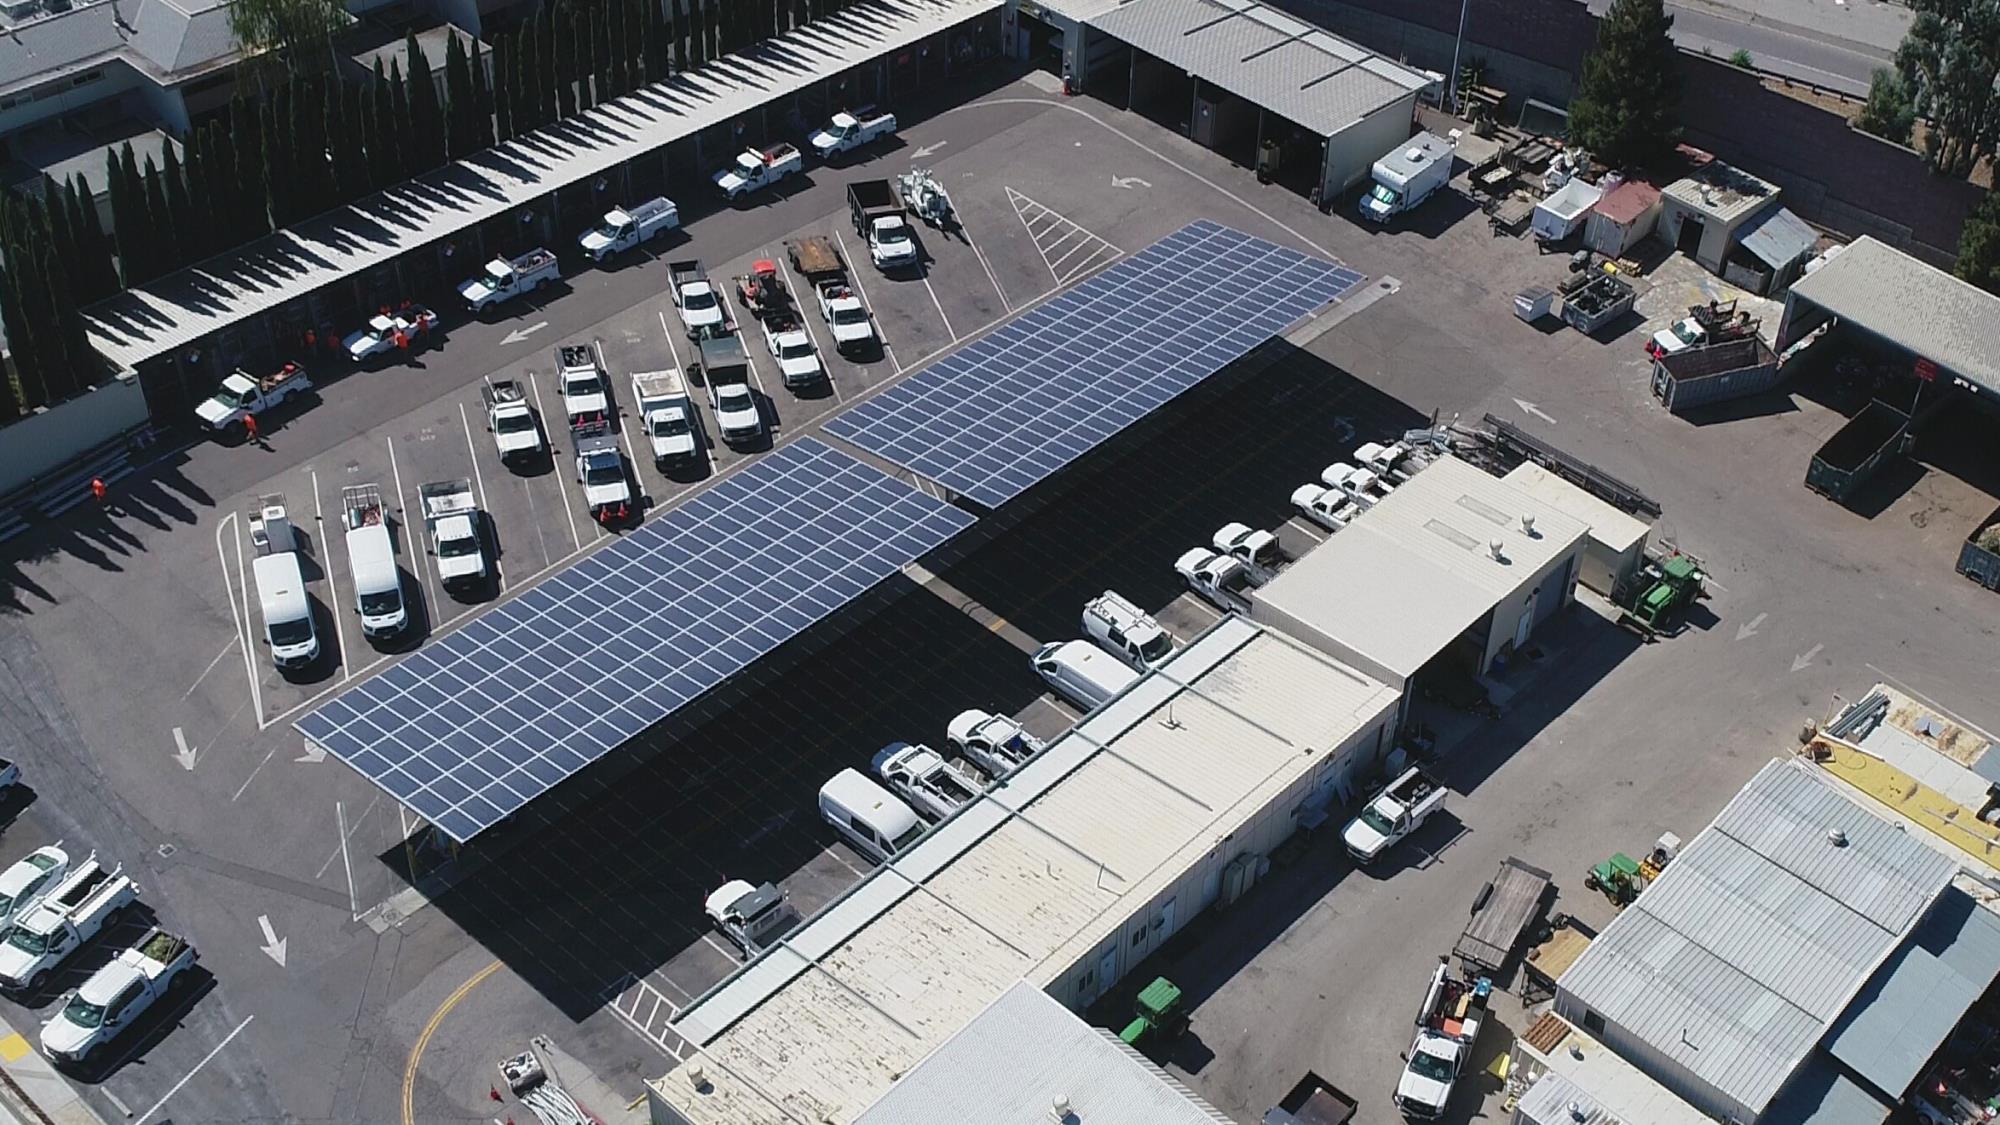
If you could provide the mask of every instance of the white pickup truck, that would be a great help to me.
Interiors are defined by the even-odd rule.
[[[876,337],[869,312],[854,289],[842,279],[832,278],[815,284],[815,296],[822,317],[828,325],[838,352],[846,357],[864,354],[876,347]]]
[[[472,481],[466,477],[454,480],[427,483],[420,486],[419,495],[424,521],[440,582],[446,590],[456,592],[482,588],[490,578],[482,525],[482,514],[475,497]]]
[[[601,263],[610,256],[677,229],[680,224],[676,204],[663,197],[657,197],[635,206],[615,208],[604,215],[600,225],[581,234],[578,241],[583,251],[595,261]]]
[[[216,393],[197,406],[196,414],[209,429],[218,431],[241,424],[246,416],[263,413],[292,397],[312,390],[314,385],[302,365],[288,362],[270,376],[254,377],[240,370],[225,378]]]
[[[1360,505],[1340,489],[1317,483],[1306,483],[1293,490],[1291,498],[1294,507],[1310,521],[1329,531],[1337,531],[1345,527],[1360,510]]]
[[[1492,985],[1488,978],[1453,977],[1447,959],[1441,958],[1438,966],[1433,970],[1416,1021],[1416,1035],[1404,1057],[1405,1065],[1392,1100],[1406,1118],[1428,1120],[1443,1117],[1457,1082],[1467,1070],[1486,1018]]]
[[[730,880],[707,897],[704,904],[706,912],[719,929],[748,956],[755,955],[784,937],[800,920],[799,914],[789,903],[785,893],[770,883],[753,886],[745,880]]]
[[[669,466],[685,464],[699,457],[700,449],[694,429],[694,409],[684,381],[678,370],[670,368],[662,371],[635,373],[632,377],[633,400],[656,465]]]
[[[701,260],[691,259],[669,263],[669,295],[690,338],[698,338],[705,334],[726,332],[728,328],[728,313],[720,292],[709,279]]]
[[[1250,610],[1250,593],[1260,582],[1260,573],[1243,560],[1208,548],[1193,548],[1176,559],[1175,569],[1191,591],[1221,611],[1248,614]]]
[[[979,797],[984,784],[964,767],[926,746],[895,742],[883,748],[872,759],[873,768],[890,787],[906,798],[917,811],[934,819],[942,820]]]
[[[558,372],[558,385],[567,420],[573,433],[593,434],[605,432],[610,426],[609,392],[597,348],[587,344],[567,344],[557,346],[554,351]]]
[[[1326,486],[1341,491],[1363,509],[1369,508],[1388,496],[1393,489],[1375,470],[1357,467],[1344,462],[1335,462],[1322,471],[1321,480]]]
[[[1399,775],[1371,799],[1343,830],[1342,839],[1347,850],[1358,862],[1369,863],[1382,855],[1392,844],[1413,832],[1444,804],[1446,789],[1436,778],[1420,767],[1412,766]]]
[[[489,262],[480,276],[466,280],[459,285],[458,291],[471,310],[478,312],[494,305],[542,288],[560,277],[560,266],[554,253],[544,248],[536,248],[511,259],[497,258]]]
[[[729,166],[715,173],[711,180],[727,199],[734,200],[772,185],[787,177],[803,171],[803,155],[795,145],[781,143],[766,149],[749,148],[738,154]]]
[[[1268,530],[1254,529],[1245,523],[1233,522],[1222,526],[1211,538],[1215,550],[1271,571],[1283,563],[1284,555],[1275,535]]]
[[[365,326],[344,338],[343,347],[350,360],[358,364],[413,348],[425,339],[437,324],[437,315],[431,310],[421,306],[410,306],[393,313],[383,313],[371,318]]]
[[[1419,469],[1429,462],[1427,457],[1406,441],[1398,441],[1387,444],[1372,442],[1362,444],[1355,449],[1354,456],[1360,467],[1370,470],[1385,481],[1392,484],[1406,481]]]
[[[509,379],[485,381],[482,386],[482,399],[485,407],[487,428],[494,436],[497,450],[503,462],[509,465],[537,460],[546,450],[537,416],[527,400],[527,392],[518,381]]]
[[[0,930],[24,916],[43,900],[54,886],[60,883],[68,871],[69,856],[60,845],[46,845],[35,850],[0,873]]]
[[[602,525],[621,524],[632,515],[632,489],[617,438],[601,433],[595,436],[580,438],[576,444],[576,469],[578,481],[582,485],[590,515]]]
[[[823,161],[838,154],[851,152],[882,138],[894,135],[898,130],[898,122],[893,114],[875,112],[872,106],[851,112],[843,111],[834,113],[827,125],[808,136],[809,145]]]
[[[788,389],[797,390],[818,386],[826,380],[827,376],[811,337],[798,315],[789,308],[774,308],[764,314],[760,322],[767,348],[779,367],[782,381]]]
[[[12,992],[38,992],[52,970],[126,910],[136,898],[139,887],[118,868],[105,870],[93,855],[76,868],[37,905],[6,930],[4,942],[0,942],[0,988]]]
[[[191,942],[156,927],[132,947],[121,951],[114,959],[94,972],[46,1024],[39,1033],[43,1050],[52,1060],[65,1063],[89,1063],[121,1032],[129,1028],[162,997],[178,990],[199,958]]]
[[[1012,718],[970,708],[956,716],[947,726],[947,738],[954,749],[996,778],[1002,777],[1040,753],[1045,746]]]

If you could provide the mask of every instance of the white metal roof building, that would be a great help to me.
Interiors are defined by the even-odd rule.
[[[1642,564],[1652,525],[1603,500],[1531,460],[1516,467],[1501,479],[1523,492],[1587,524],[1588,540],[1578,578],[1581,583],[1607,596]]]
[[[1703,1112],[1752,1124],[1760,1120],[1796,1076],[1812,1071],[1831,1080],[1813,1103],[1860,1104],[1854,1082],[1814,1061],[1821,1041],[1944,893],[1957,868],[1951,861],[1850,800],[1803,764],[1783,759],[1767,765],[1639,898],[1612,922],[1558,982],[1555,1012],[1598,1038]]]
[[[1217,897],[1241,888],[1228,874],[1248,872],[1308,814],[1341,795],[1350,769],[1369,768],[1389,744],[1399,693],[1353,669],[1242,618],[1229,618],[1215,626],[1050,746],[1048,750],[815,916],[775,948],[684,1010],[673,1027],[691,1045],[686,1064],[649,1086],[655,1121],[693,1125],[847,1125],[1018,980],[1025,979],[1072,1009],[1085,1007]]]
[[[855,1125],[1026,1125],[1051,1120],[1059,1097],[1081,1121],[1096,1125],[1234,1125],[1189,1089],[1106,1030],[1091,1027],[1032,983],[1022,980],[1006,990],[985,1009],[918,1064],[855,1120]]]
[[[1516,1039],[1513,1048],[1514,1072],[1529,1082],[1516,1107],[1515,1125],[1713,1125],[1714,1119],[1692,1107],[1611,1050],[1553,1013],[1545,1013]]]
[[[872,0],[781,36],[764,47],[779,63],[760,64],[749,56],[733,56],[609,102],[421,178],[329,213],[95,306],[84,317],[90,341],[115,368],[129,368],[208,338],[258,314],[453,236],[677,141],[997,8],[1001,0]]]
[[[1793,284],[1787,295],[1777,347],[1786,348],[1832,316],[1917,357],[1930,359],[1948,376],[1955,375],[1981,394],[2000,397],[2000,295],[1994,295],[1866,235],[1847,246]]]
[[[1588,530],[1585,522],[1453,456],[1432,463],[1254,593],[1252,615],[1400,687],[1422,667],[1465,637],[1467,663],[1482,673],[1502,650],[1517,643],[1570,599]]]

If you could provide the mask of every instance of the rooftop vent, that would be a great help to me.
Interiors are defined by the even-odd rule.
[[[1524,532],[1532,535],[1534,531],[1535,521],[1535,517],[1531,514],[1523,514],[1520,518],[1521,527]]]
[[[1066,1125],[1075,1120],[1070,1099],[1065,1094],[1056,1094],[1052,1100],[1048,1118],[1057,1125]]]
[[[1845,847],[1848,843],[1848,838],[1843,829],[1836,827],[1828,830],[1826,834],[1827,841],[1835,847]]]
[[[694,1089],[705,1092],[708,1087],[708,1083],[706,1078],[705,1067],[699,1062],[689,1063],[686,1069],[687,1080]]]
[[[1413,162],[1420,160],[1423,155],[1423,148],[1416,146],[1412,146],[1405,151],[1405,158]]]
[[[1498,561],[1504,560],[1504,545],[1502,541],[1498,539],[1489,540],[1489,552],[1492,558]]]
[[[1573,1100],[1567,1104],[1568,1114],[1573,1121],[1580,1122],[1586,1121],[1588,1116],[1581,1103]]]

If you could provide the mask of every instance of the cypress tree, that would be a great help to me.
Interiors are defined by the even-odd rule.
[[[637,25],[637,12],[630,0],[616,0],[605,12],[601,27],[602,41],[607,53],[606,67],[609,96],[620,97],[637,88],[635,65],[642,43]]]
[[[114,200],[114,219],[124,283],[129,288],[143,284],[158,275],[158,267],[150,216],[132,145],[128,141],[121,148],[116,181],[122,185],[122,207]]]
[[[285,227],[297,217],[289,141],[290,120],[288,87],[280,86],[262,106],[260,112],[260,134],[263,144],[263,161],[270,219],[274,227]]]
[[[320,102],[324,88],[315,76],[298,79],[293,83],[292,136],[294,170],[297,177],[296,192],[299,208],[295,221],[318,215],[332,208],[335,203],[328,159],[329,140],[325,130],[325,118]]]
[[[671,34],[671,25],[664,13],[661,0],[639,0],[642,20],[644,59],[644,81],[649,84],[663,81],[669,76],[668,47]]]
[[[473,133],[472,152],[492,148],[495,142],[493,117],[495,111],[494,100],[488,88],[486,62],[475,40],[467,61],[473,92],[473,107],[472,111]]]
[[[47,333],[47,344],[42,348],[43,380],[52,400],[59,401],[74,396],[89,384],[91,374],[87,341],[83,333],[67,265],[51,243],[45,242],[41,248],[40,263],[45,305],[51,331]]]
[[[420,173],[422,161],[420,154],[413,145],[418,141],[410,96],[399,62],[393,60],[390,65],[391,110],[395,124],[396,135],[392,139],[392,150],[395,158],[398,183]]]
[[[709,61],[710,35],[704,0],[687,0],[690,44],[684,67],[698,67]]]
[[[594,59],[599,31],[595,8],[585,8],[575,22],[572,41],[574,59],[573,63],[576,109],[580,112],[593,107],[598,96],[593,90],[593,78],[596,73]]]
[[[20,412],[48,404],[48,396],[42,384],[40,366],[36,361],[32,326],[28,320],[13,267],[0,267],[0,323],[4,325],[21,392],[15,408]],[[17,250],[10,244],[6,247],[8,263],[24,265],[25,259],[16,256]]]
[[[78,244],[63,190],[57,186],[53,178],[45,175],[42,184],[42,194],[48,208],[50,243],[56,254],[66,261],[75,261],[78,253]]]
[[[502,37],[495,42],[493,59],[496,75],[496,85],[493,98],[496,136],[501,143],[511,140],[514,134],[513,100],[514,76],[511,66],[512,53],[511,37]],[[484,92],[483,69],[476,55],[469,63],[476,91]]]
[[[367,145],[373,187],[379,191],[397,182],[396,131],[393,98],[383,65],[378,58],[374,70],[374,80],[369,91],[367,111],[369,126]]]
[[[178,248],[171,229],[172,214],[162,177],[149,154],[145,159],[143,179],[147,218],[152,234],[149,238],[149,264],[152,270],[148,281],[178,269],[181,264],[178,254]]]
[[[412,123],[414,128],[413,172],[426,172],[443,165],[447,159],[444,115],[438,97],[435,80],[427,59],[418,46],[414,32],[406,35],[407,66],[405,72],[409,93]],[[455,44],[455,31],[450,37]]]
[[[83,175],[79,172],[72,182],[70,193],[77,201],[78,235],[91,267],[93,299],[102,299],[116,293],[120,287],[119,277],[113,261],[112,249],[103,227],[94,194]]]
[[[168,271],[191,263],[198,253],[193,237],[195,230],[194,220],[181,166],[172,143],[165,145],[164,165],[160,175],[165,197],[166,216],[161,239],[167,248]]]
[[[4,268],[0,268],[0,325],[4,325],[10,337],[19,317],[12,290],[12,279]],[[7,377],[4,370],[0,370],[0,425],[13,421],[23,413],[22,405],[14,389],[13,381]]]
[[[447,102],[445,116],[445,153],[447,161],[457,161],[472,153],[476,149],[474,116],[477,111],[477,103],[471,82],[470,70],[458,35],[454,29],[448,36],[446,66]]]
[[[229,146],[234,158],[235,172],[231,185],[235,201],[231,220],[243,225],[242,235],[247,239],[257,237],[269,231],[268,206],[268,188],[259,115],[251,104],[240,95],[232,100]]]
[[[209,129],[204,126],[191,132],[185,145],[185,161],[183,172],[191,222],[190,230],[181,236],[191,249],[190,258],[200,260],[227,248],[221,244],[224,235],[215,221],[212,199],[212,178],[208,168],[210,154]],[[79,285],[77,271],[72,267],[72,286]]]
[[[334,193],[339,203],[350,203],[367,194],[369,182],[365,149],[348,113],[351,103],[351,84],[341,83],[339,89],[330,91],[325,100],[326,129],[331,151],[330,170]]]
[[[569,5],[560,5],[554,9],[551,16],[556,105],[555,120],[561,120],[573,116],[577,110],[574,82],[581,76],[576,73],[576,35]]]
[[[543,111],[550,87],[543,81],[542,52],[540,46],[540,18],[530,18],[515,42],[517,77],[515,121],[517,135],[536,129],[547,122]]]
[[[561,103],[556,93],[556,87],[560,79],[557,63],[555,17],[554,11],[545,10],[543,17],[536,21],[535,42],[537,52],[536,65],[539,104],[538,125],[546,126],[559,120]]]

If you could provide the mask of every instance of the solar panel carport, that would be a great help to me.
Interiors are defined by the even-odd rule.
[[[1266,140],[1281,141],[1294,127],[1321,139],[1318,185],[1323,199],[1340,193],[1367,176],[1373,162],[1412,135],[1416,96],[1440,78],[1405,66],[1255,0],[1130,0],[1114,9],[1088,16],[1088,26],[1134,48],[1126,94],[1132,108],[1179,115],[1178,75],[1193,79],[1191,101],[1185,110],[1193,139],[1233,156],[1247,138],[1253,152]],[[1239,135],[1254,113],[1254,139]],[[1212,86],[1230,96],[1218,98],[1205,89]],[[1093,78],[1101,89],[1108,76]]]

